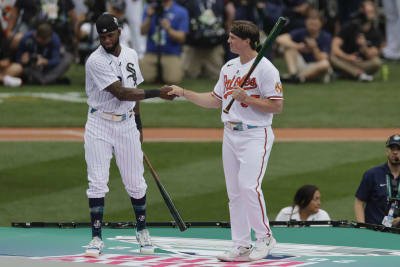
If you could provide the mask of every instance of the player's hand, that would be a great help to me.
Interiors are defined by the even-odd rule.
[[[244,89],[238,86],[235,86],[232,91],[232,97],[236,100],[243,103],[246,99],[248,96]]]
[[[169,92],[168,91],[168,95],[183,96],[184,96],[184,89],[180,87],[175,85],[173,85],[169,86],[173,89]]]
[[[167,100],[172,100],[177,96],[174,94],[169,94],[169,92],[171,92],[173,90],[171,86],[165,85],[161,88],[160,89],[160,98]]]

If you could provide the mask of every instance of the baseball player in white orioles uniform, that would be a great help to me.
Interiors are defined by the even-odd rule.
[[[96,26],[100,39],[100,45],[90,56],[85,64],[86,76],[86,92],[88,96],[87,102],[89,106],[88,118],[85,128],[84,140],[89,186],[86,193],[89,199],[89,204],[92,227],[92,239],[84,255],[98,257],[104,245],[102,239],[101,230],[103,215],[105,194],[109,191],[108,187],[110,160],[114,154],[125,188],[131,199],[137,222],[136,226],[137,230],[136,237],[142,253],[153,253],[154,251],[146,225],[146,183],[143,177],[143,154],[140,141],[141,129],[138,101],[146,98],[157,97],[172,100],[171,96],[166,95],[172,88],[165,86],[161,89],[147,90],[135,89],[144,80],[139,68],[137,52],[119,43],[120,30],[117,18],[105,12],[96,22]]]
[[[217,257],[223,261],[252,261],[265,258],[276,243],[270,229],[261,185],[274,139],[274,135],[271,126],[274,113],[280,113],[283,107],[282,88],[278,71],[265,57],[261,60],[248,80],[241,89],[239,85],[249,70],[257,55],[256,45],[259,41],[259,28],[249,21],[235,21],[232,26],[228,41],[231,51],[240,56],[226,63],[222,68],[219,79],[212,93],[197,93],[173,85],[170,94],[181,96],[198,105],[210,108],[225,108],[233,97],[235,101],[230,110],[229,114],[222,113],[221,120],[225,124],[223,142],[223,164],[228,195],[233,246],[231,250]],[[251,228],[255,233],[256,241],[253,247],[251,240]]]

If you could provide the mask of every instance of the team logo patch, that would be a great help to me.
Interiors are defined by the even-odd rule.
[[[126,67],[126,70],[131,73],[127,78],[132,78],[133,82],[134,82],[134,86],[137,86],[137,79],[136,70],[134,68],[134,64],[132,63],[128,63]]]
[[[283,91],[282,83],[281,82],[277,82],[275,85],[275,91],[278,93],[282,93]]]

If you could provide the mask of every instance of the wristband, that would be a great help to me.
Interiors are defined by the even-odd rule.
[[[160,90],[158,89],[154,89],[150,90],[144,90],[144,97],[145,99],[149,98],[160,97]]]
[[[141,121],[140,114],[135,114],[135,120],[137,128],[139,131],[142,129],[142,125]]]

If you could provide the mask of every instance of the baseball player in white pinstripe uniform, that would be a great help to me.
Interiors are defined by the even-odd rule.
[[[146,225],[146,183],[143,177],[143,154],[140,141],[141,129],[138,100],[153,97],[159,97],[170,100],[174,99],[166,93],[172,89],[166,85],[162,89],[147,90],[135,89],[144,80],[139,68],[137,54],[134,50],[119,43],[120,30],[117,18],[105,12],[97,19],[96,26],[100,39],[100,45],[90,56],[85,64],[86,76],[86,91],[88,98],[87,102],[89,106],[88,118],[85,128],[84,143],[89,185],[86,193],[89,199],[89,204],[92,227],[92,239],[86,251],[86,256],[98,257],[104,245],[102,239],[101,230],[103,215],[105,194],[109,191],[108,187],[110,160],[114,154],[125,188],[131,199],[137,222],[137,231],[136,235],[142,253],[153,253],[154,251]]]
[[[225,108],[233,97],[235,101],[230,110],[229,114],[222,113],[221,119],[225,125],[223,141],[223,164],[228,195],[233,246],[231,250],[217,257],[223,261],[252,261],[264,258],[268,255],[276,243],[271,233],[261,186],[274,138],[271,126],[274,113],[280,113],[283,107],[282,88],[278,70],[266,58],[262,58],[243,88],[238,87],[249,70],[257,55],[256,46],[259,41],[259,28],[249,21],[235,21],[232,26],[228,41],[231,51],[240,56],[229,61],[222,67],[219,79],[212,93],[199,93],[187,90],[174,85],[170,94],[181,96],[198,105],[209,108]],[[255,233],[256,241],[253,247],[251,240],[251,228]]]

